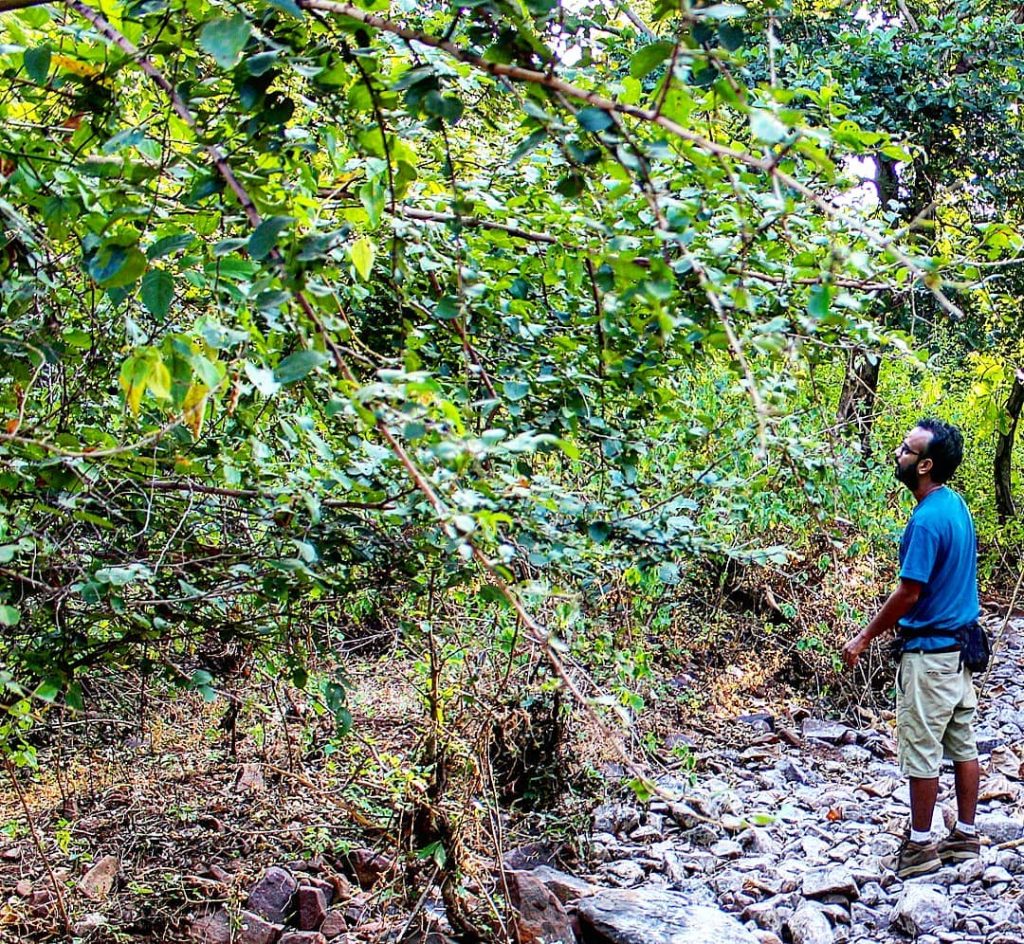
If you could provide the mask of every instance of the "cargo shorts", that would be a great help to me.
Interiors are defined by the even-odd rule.
[[[896,676],[898,758],[901,768],[906,775],[918,778],[938,778],[943,755],[955,762],[973,760],[978,756],[973,727],[977,699],[970,670],[960,667],[960,652],[903,653]]]

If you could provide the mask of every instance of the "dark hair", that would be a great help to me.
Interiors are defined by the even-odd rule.
[[[944,483],[950,479],[963,460],[963,438],[958,428],[941,420],[931,417],[919,419],[915,426],[932,433],[932,439],[925,448],[924,453],[920,458],[931,458],[933,462],[931,477],[935,482]]]

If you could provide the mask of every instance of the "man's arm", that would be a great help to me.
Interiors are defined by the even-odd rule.
[[[921,593],[922,586],[921,582],[903,578],[868,625],[846,643],[842,651],[842,659],[849,668],[855,666],[861,655],[876,637],[892,629],[902,617],[911,611],[918,601]]]

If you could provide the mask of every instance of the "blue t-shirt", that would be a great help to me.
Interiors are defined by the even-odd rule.
[[[906,628],[956,629],[977,619],[980,614],[976,567],[977,552],[975,531],[969,510],[959,494],[944,486],[930,493],[915,507],[902,537],[899,550],[900,577],[923,583],[919,600],[911,611],[899,621]],[[950,636],[923,636],[906,642],[906,647],[928,650],[950,646]]]

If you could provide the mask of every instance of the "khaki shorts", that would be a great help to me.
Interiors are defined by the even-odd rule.
[[[960,652],[941,653],[906,653],[902,656],[896,676],[898,757],[901,768],[906,775],[919,778],[938,777],[943,754],[954,762],[972,760],[978,756],[972,725],[977,704],[977,700],[970,671],[959,668]]]

